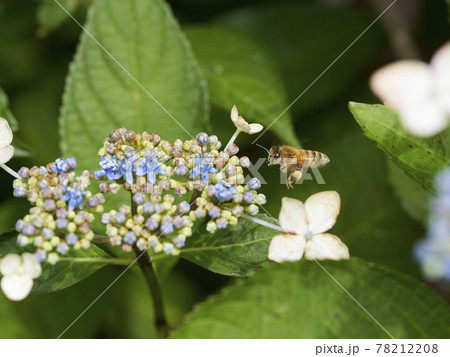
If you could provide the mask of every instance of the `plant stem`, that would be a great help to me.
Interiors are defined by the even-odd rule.
[[[230,139],[226,146],[225,146],[224,150],[225,152],[228,148],[235,140],[241,131],[242,130],[238,129],[236,131]]]
[[[132,264],[133,260],[132,259],[112,258],[76,258],[66,257],[62,257],[61,256],[60,261],[68,261],[76,263],[88,262],[95,263],[103,263],[106,265],[115,265],[128,266]]]
[[[273,224],[255,217],[244,214],[244,215],[240,216],[243,218],[249,220],[253,222],[264,226],[269,228],[283,232],[286,232],[281,226]]]
[[[22,179],[21,178],[18,173],[13,170],[6,165],[5,164],[1,164],[0,167],[3,168],[3,169],[14,177],[18,179]]]
[[[133,247],[139,266],[143,274],[150,291],[152,299],[155,317],[156,326],[158,334],[158,338],[167,338],[168,334],[168,323],[165,314],[162,293],[160,285],[150,257],[147,250],[141,251],[134,243]],[[133,217],[137,212],[137,207],[133,200],[131,203]]]

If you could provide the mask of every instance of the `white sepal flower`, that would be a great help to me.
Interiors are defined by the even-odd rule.
[[[238,113],[237,107],[234,105],[231,111],[231,118],[234,124],[239,130],[248,134],[254,134],[259,132],[263,130],[263,126],[260,124],[256,123],[252,123],[250,124],[241,116]]]
[[[311,196],[304,203],[295,199],[284,197],[282,200],[282,205],[279,217],[280,226],[288,233],[278,234],[272,240],[269,249],[269,259],[280,263],[286,261],[295,261],[300,260],[303,256],[309,260],[318,260],[329,259],[334,260],[349,259],[349,252],[347,246],[336,236],[325,232],[334,226],[335,222],[340,210],[340,197],[338,193],[334,191],[325,191]]]
[[[35,255],[30,253],[24,253],[20,256],[16,254],[8,254],[0,260],[0,272],[3,276],[1,282],[1,288],[6,296],[11,300],[18,301],[23,300],[31,291],[33,284],[33,280],[39,277],[42,272],[41,266]]]
[[[4,164],[10,160],[14,154],[14,149],[11,143],[13,138],[13,134],[11,129],[8,123],[4,118],[0,117],[0,164]]]
[[[450,116],[450,41],[436,52],[429,64],[416,60],[401,60],[385,66],[374,73],[370,80],[370,86],[373,92],[389,106],[399,111],[401,120],[405,128],[411,133],[417,136],[424,137],[432,136],[443,130],[448,124]]]

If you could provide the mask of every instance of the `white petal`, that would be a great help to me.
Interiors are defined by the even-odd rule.
[[[447,116],[443,108],[437,100],[423,102],[418,102],[400,111],[400,117],[405,129],[414,135],[421,137],[430,137],[442,131],[448,124]]]
[[[287,261],[297,261],[301,259],[303,255],[306,241],[303,235],[297,235],[279,234],[274,237],[271,242],[269,247],[268,258],[273,261],[280,263]]]
[[[234,105],[232,108],[230,118],[231,116],[231,118],[233,122],[237,121],[239,116],[238,113],[237,107]]]
[[[1,281],[1,287],[5,295],[11,300],[17,301],[22,300],[29,294],[32,288],[33,284],[33,280],[29,277],[25,275],[20,275],[14,274],[7,276],[3,277]]]
[[[335,223],[340,210],[341,203],[339,194],[335,191],[325,191],[313,195],[308,198],[305,203],[305,207],[308,223],[309,221],[309,228],[314,234],[321,233],[328,231]]]
[[[306,217],[306,212],[304,206],[302,202],[293,198],[283,197],[282,200],[281,211],[280,209],[279,219],[281,227],[289,233],[294,234],[302,234],[306,233],[308,229]]]
[[[10,144],[11,144],[13,138],[13,134],[11,129],[8,123],[5,118],[0,117],[0,148],[4,147]]]
[[[399,110],[417,101],[421,101],[425,100],[432,95],[435,83],[433,74],[431,68],[424,62],[413,60],[398,61],[383,67],[374,73],[370,79],[370,86],[373,92],[383,101],[389,106],[395,109]]]
[[[13,157],[14,153],[14,147],[10,145],[3,147],[0,148],[0,164],[3,164],[7,162]]]
[[[19,255],[15,254],[7,254],[7,255],[3,257],[0,261],[0,273],[5,276],[8,275],[15,274],[18,270],[21,264],[21,259]]]
[[[248,133],[249,134],[254,134],[259,132],[263,130],[263,126],[261,124],[255,123],[251,123],[250,125],[250,129]]]
[[[234,121],[235,126],[242,131],[248,133],[250,132],[251,128],[250,124],[248,124],[248,122],[240,116],[239,117],[236,121]]]
[[[450,41],[444,45],[436,52],[431,60],[430,65],[435,75],[438,96],[448,115],[450,115]]]
[[[314,235],[311,239],[306,242],[305,251],[305,258],[309,260],[321,260],[328,259],[333,260],[350,259],[349,251],[347,247],[336,235],[328,234],[320,234]]]
[[[34,254],[28,253],[23,253],[22,256],[24,271],[26,275],[33,279],[34,279],[38,278],[41,274],[42,273],[42,269],[40,264],[37,258]]]

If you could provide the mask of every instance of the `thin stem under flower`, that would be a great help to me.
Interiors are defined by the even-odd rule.
[[[147,250],[141,251],[134,243],[133,247],[139,266],[143,274],[151,294],[155,317],[156,326],[159,338],[167,338],[168,334],[168,325],[165,313],[161,288],[150,257]],[[137,207],[134,201],[131,199],[132,215],[133,216],[137,214]]]
[[[236,131],[230,139],[226,146],[225,146],[224,150],[225,152],[228,148],[235,140],[241,131],[242,130],[238,129]]]
[[[269,228],[280,231],[284,233],[286,232],[281,226],[270,223],[255,217],[244,214],[244,215],[240,216],[243,218],[249,220],[253,222]]]
[[[6,165],[4,164],[0,164],[0,167],[4,169],[7,172],[13,176],[18,179],[22,179],[21,178],[18,173],[13,170]]]

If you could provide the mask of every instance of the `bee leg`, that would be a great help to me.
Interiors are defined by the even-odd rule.
[[[296,182],[301,179],[302,175],[302,171],[301,170],[297,170],[297,171],[292,172],[288,178],[286,184],[288,188],[293,188],[292,184],[293,185]]]

